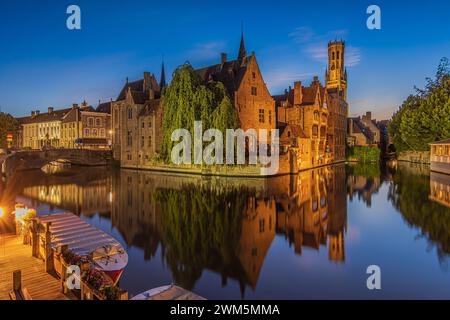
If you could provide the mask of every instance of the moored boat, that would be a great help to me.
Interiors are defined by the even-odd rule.
[[[192,292],[172,284],[151,289],[135,296],[130,300],[206,300],[206,299]]]
[[[56,251],[63,246],[67,246],[68,250],[79,257],[87,258],[97,270],[101,271],[110,276],[114,283],[118,282],[128,262],[128,255],[120,243],[114,238],[102,231],[90,225],[72,213],[61,213],[36,217],[38,223],[44,225],[50,223],[49,229],[51,234],[51,246]],[[55,270],[61,272],[57,266],[58,261],[55,261]]]

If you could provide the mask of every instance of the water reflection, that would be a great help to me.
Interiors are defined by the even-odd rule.
[[[393,176],[393,182],[390,186],[388,197],[395,207],[401,212],[403,217],[409,225],[420,228],[420,234],[417,236],[427,240],[429,248],[436,247],[439,261],[444,269],[448,270],[448,258],[450,254],[450,213],[448,207],[443,206],[441,201],[434,201],[441,198],[442,193],[438,190],[448,189],[449,176],[439,175],[435,173],[431,173],[431,180],[429,169],[425,166],[418,164],[404,165],[398,168]],[[430,193],[433,201],[428,200]],[[437,199],[435,196],[437,192]]]
[[[128,244],[143,247],[145,260],[153,257],[159,244],[162,244],[164,261],[170,268],[176,282],[190,290],[206,268],[220,274],[224,286],[230,277],[238,281],[242,290],[247,286],[255,288],[266,255],[276,234],[283,234],[294,246],[296,254],[301,254],[302,246],[318,249],[329,241],[329,255],[331,260],[344,261],[344,236],[346,220],[345,166],[333,168],[327,168],[301,173],[299,177],[291,176],[277,177],[266,180],[258,179],[240,179],[184,177],[123,170],[114,176],[114,203],[112,209],[112,224],[121,231]]]
[[[121,239],[131,252],[130,268],[153,261],[161,262],[158,267],[169,272],[173,281],[188,289],[193,289],[209,272],[219,276],[221,288],[226,288],[230,282],[238,283],[241,298],[245,296],[246,287],[256,291],[270,252],[280,251],[279,238],[292,256],[309,259],[311,252],[326,253],[326,262],[342,266],[355,259],[348,250],[349,213],[359,218],[360,212],[350,210],[349,204],[361,203],[366,208],[388,203],[399,211],[409,227],[417,228],[430,247],[436,247],[440,264],[445,266],[450,250],[450,210],[441,204],[448,204],[449,178],[429,174],[428,168],[413,166],[385,167],[356,165],[348,166],[341,165],[302,172],[296,176],[285,176],[268,179],[250,179],[186,176],[140,171],[91,168],[73,169],[69,175],[49,176],[39,171],[26,172],[4,186],[2,203],[12,203],[16,200],[28,201],[29,205],[40,208],[42,213],[49,211],[69,210],[88,219],[99,215]],[[149,288],[135,286],[130,280],[128,289],[134,294]],[[386,245],[380,237],[378,249],[368,245],[366,250],[384,250]],[[280,275],[272,271],[267,278],[293,277],[288,274]],[[125,278],[139,278],[139,274],[125,274]],[[387,190],[384,200],[378,196],[383,193],[383,185]],[[155,286],[160,285],[148,269]],[[216,294],[226,299],[234,296]],[[130,248],[140,248],[139,254]],[[292,259],[284,254],[283,260]],[[97,220],[88,220],[95,225]],[[276,242],[278,248],[272,249]]]

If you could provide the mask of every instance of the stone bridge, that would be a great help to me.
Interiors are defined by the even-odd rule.
[[[1,166],[2,175],[8,178],[16,171],[21,170],[39,169],[49,162],[61,159],[66,160],[75,165],[92,166],[101,166],[109,164],[112,159],[111,151],[78,149],[53,149],[55,150],[37,151],[19,151],[6,157]]]

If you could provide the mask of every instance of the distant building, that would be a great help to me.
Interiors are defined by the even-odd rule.
[[[369,110],[366,114],[361,117],[361,122],[372,134],[372,143],[375,144],[379,145],[381,140],[380,131],[376,120],[372,119],[372,114]]]
[[[359,146],[369,146],[374,144],[373,141],[374,141],[372,132],[367,128],[364,125],[359,117],[357,118],[348,118],[348,130],[347,143],[350,147]]]
[[[372,118],[372,114],[369,110],[366,114],[360,117],[356,117],[348,118],[348,129],[347,144],[350,146],[378,146],[383,153],[388,152],[388,148],[391,144],[391,140],[388,131],[389,120],[384,120],[378,121]]]
[[[96,111],[84,101],[80,107],[76,103],[70,108],[55,110],[50,106],[47,113],[42,113],[39,111],[32,111],[30,116],[17,119],[21,126],[21,147],[31,149],[54,148],[76,148],[80,147],[93,149],[109,147],[108,136],[110,128],[110,116],[108,113]]]

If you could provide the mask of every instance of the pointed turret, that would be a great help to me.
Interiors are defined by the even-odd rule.
[[[161,74],[160,83],[160,87],[161,91],[164,87],[166,87],[165,71],[164,64],[164,60],[162,63]]]
[[[243,60],[247,57],[247,54],[244,43],[244,35],[242,31],[241,36],[241,38],[239,51],[238,56],[238,62],[239,60],[242,64]]]

